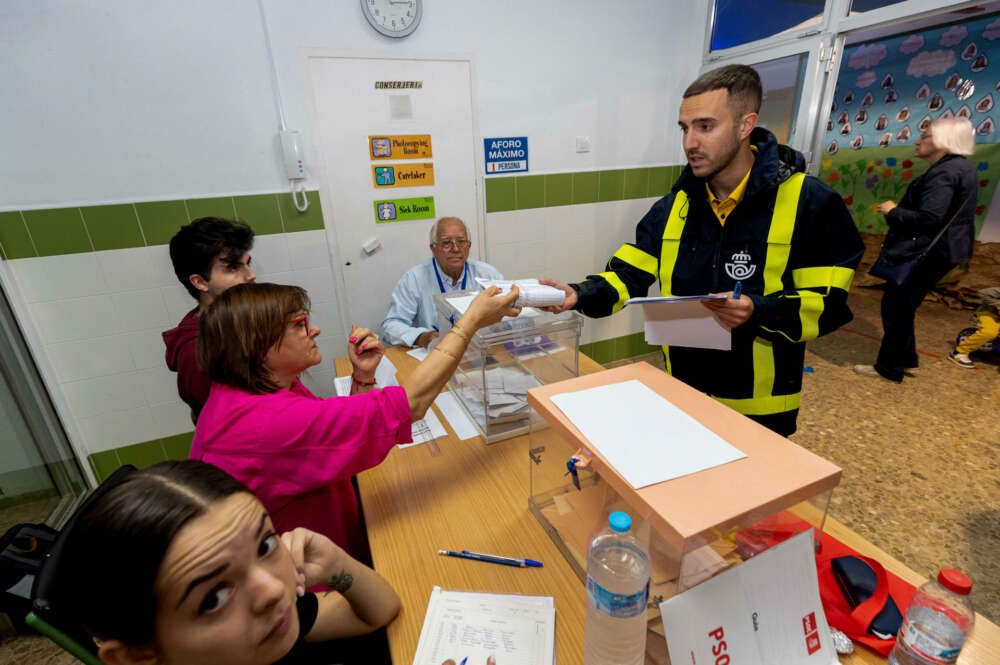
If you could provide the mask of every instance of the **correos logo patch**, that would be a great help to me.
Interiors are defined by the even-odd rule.
[[[732,254],[731,261],[725,264],[725,271],[733,280],[744,280],[753,275],[757,266],[751,263],[752,258],[748,253],[740,252]]]

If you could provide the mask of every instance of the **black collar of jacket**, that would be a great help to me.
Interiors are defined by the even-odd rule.
[[[767,129],[755,126],[750,136],[750,143],[757,148],[757,154],[744,195],[744,199],[751,199],[760,193],[775,188],[795,173],[805,171],[805,160],[801,153],[785,145],[778,144],[775,136]],[[707,199],[705,179],[694,176],[688,164],[672,189],[673,194],[683,189],[690,198]]]

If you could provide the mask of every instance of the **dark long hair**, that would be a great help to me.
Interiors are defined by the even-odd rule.
[[[153,643],[157,605],[154,584],[166,551],[180,530],[189,522],[201,516],[215,503],[237,493],[250,492],[247,487],[217,467],[200,461],[167,461],[131,474],[101,497],[80,516],[67,543],[59,577],[67,582],[61,603],[88,632],[99,639],[116,639],[133,647]]]

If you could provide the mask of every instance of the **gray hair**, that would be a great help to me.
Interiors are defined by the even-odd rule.
[[[451,216],[446,216],[440,218],[434,222],[430,228],[429,238],[432,245],[436,244],[437,240],[437,231],[440,223],[447,220],[454,220],[460,223],[465,230],[466,236],[469,236],[468,228],[465,224],[464,221],[459,218]]]
[[[929,130],[935,146],[951,154],[966,156],[972,155],[975,151],[975,136],[973,126],[967,118],[953,117],[949,118],[940,118],[930,123]]]

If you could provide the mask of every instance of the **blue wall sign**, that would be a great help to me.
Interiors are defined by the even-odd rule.
[[[508,137],[504,138],[484,138],[485,174],[491,174],[528,171],[528,144],[527,137]]]

